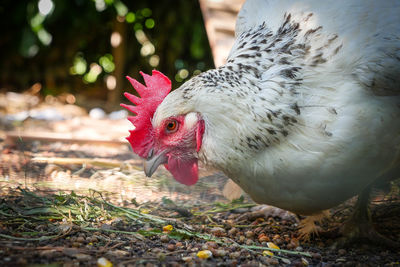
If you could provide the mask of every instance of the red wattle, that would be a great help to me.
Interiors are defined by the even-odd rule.
[[[175,158],[170,157],[168,160],[168,164],[165,164],[166,169],[172,174],[177,181],[188,186],[196,184],[196,183],[198,179],[198,160],[195,158],[187,160],[179,160]]]

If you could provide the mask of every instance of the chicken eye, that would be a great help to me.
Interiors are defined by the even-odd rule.
[[[176,121],[172,120],[172,121],[167,122],[166,127],[167,132],[171,133],[176,131],[177,130],[177,126],[178,126]]]

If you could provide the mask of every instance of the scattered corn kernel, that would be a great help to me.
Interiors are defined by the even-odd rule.
[[[113,264],[107,259],[103,257],[102,257],[98,259],[97,262],[97,266],[100,267],[113,267]]]
[[[173,226],[171,225],[166,225],[168,226],[164,226],[163,229],[164,232],[168,232],[173,230]]]
[[[275,249],[281,249],[279,247],[272,242],[267,242],[267,246],[270,248]]]
[[[199,251],[197,254],[197,258],[198,257],[202,259],[206,259],[211,257],[212,256],[212,252],[209,250],[201,250],[203,251]]]
[[[262,254],[264,255],[262,256],[274,256],[274,253],[270,251],[266,250],[265,251],[264,250]]]
[[[302,257],[301,259],[303,266],[308,266],[309,264],[308,260]]]
[[[140,209],[140,213],[145,214],[149,214],[150,212],[150,210],[148,209]]]

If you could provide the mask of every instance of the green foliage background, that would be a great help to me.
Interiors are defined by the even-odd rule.
[[[117,21],[122,21],[126,39],[122,73],[140,79],[139,70],[148,73],[155,68],[161,71],[171,79],[175,88],[194,74],[213,67],[212,59],[199,5],[198,0],[153,1],[137,0],[133,1],[123,0],[30,0],[26,1],[4,0],[0,4],[0,24],[2,31],[0,39],[0,50],[2,54],[0,61],[0,90],[22,91],[39,82],[42,86],[41,93],[55,95],[65,92],[84,95],[88,98],[107,100],[108,94],[105,81],[106,75],[112,75],[117,64],[110,41],[110,36],[115,30]],[[143,46],[135,34],[141,30],[154,48],[154,53],[144,55],[140,52]],[[50,12],[46,15],[39,13],[39,5],[41,1],[53,4]],[[94,62],[101,67],[101,74],[89,76],[90,67]],[[150,57],[155,55],[160,60],[156,67],[149,65]],[[122,88],[127,89],[130,87],[125,80]],[[185,80],[178,74],[187,74]]]

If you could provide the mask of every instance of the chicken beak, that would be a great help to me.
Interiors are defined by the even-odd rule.
[[[154,151],[155,150],[151,149],[148,156],[147,160],[144,163],[144,171],[147,177],[151,177],[152,175],[157,169],[159,165],[163,164],[168,162],[168,158],[165,154],[165,152],[162,152],[156,155],[154,155]]]

